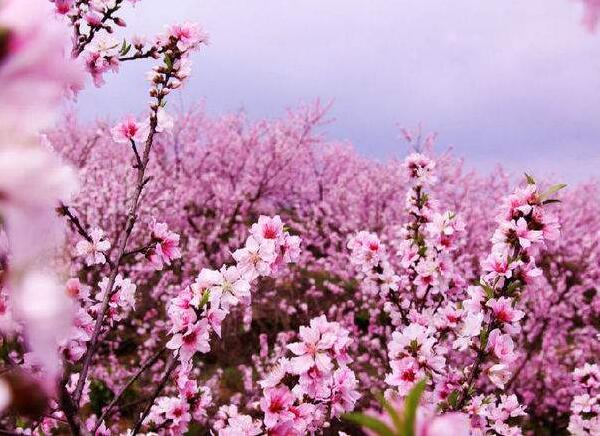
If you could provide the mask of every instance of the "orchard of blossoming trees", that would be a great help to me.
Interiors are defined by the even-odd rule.
[[[435,136],[416,130],[402,130],[411,151],[403,161],[376,162],[359,156],[350,145],[329,141],[318,133],[327,111],[317,103],[291,112],[280,119],[250,122],[241,114],[210,118],[199,108],[178,114],[167,114],[169,94],[183,85],[191,72],[190,54],[202,48],[208,38],[195,23],[171,25],[154,38],[117,39],[122,8],[135,6],[135,0],[1,0],[0,11],[0,73],[5,97],[0,112],[0,214],[2,227],[0,309],[0,434],[146,434],[291,435],[320,434],[441,435],[600,434],[600,184],[589,183],[567,188],[526,176],[523,181],[509,179],[500,169],[489,175],[465,171],[459,158],[433,152]],[[150,102],[140,117],[129,116],[117,123],[80,124],[73,114],[52,125],[60,100],[76,97],[88,74],[96,87],[135,59],[152,59],[156,64],[148,74]],[[588,1],[587,25],[594,27],[596,2]]]

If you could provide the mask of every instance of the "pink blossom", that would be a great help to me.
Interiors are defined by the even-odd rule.
[[[497,299],[491,299],[485,304],[492,309],[492,312],[497,320],[502,323],[513,323],[518,321],[522,319],[524,315],[523,311],[513,308],[511,299],[504,297]]]
[[[484,316],[482,312],[471,313],[473,312],[467,314],[461,327],[459,330],[458,335],[456,339],[453,343],[453,347],[459,350],[464,351],[470,344],[473,337],[479,336]]]
[[[316,366],[319,370],[326,371],[330,370],[332,364],[331,357],[329,352],[332,348],[336,340],[335,335],[327,332],[323,333],[312,319],[309,327],[301,326],[299,332],[299,336],[302,341],[290,344],[286,347],[297,356],[291,359],[291,370],[297,374],[300,374],[309,370],[312,366]]]
[[[253,420],[251,416],[238,414],[238,415],[229,418],[228,421],[227,426],[218,431],[218,436],[256,436],[262,434],[263,431],[259,422]]]
[[[263,275],[269,275],[272,265],[276,258],[275,245],[274,241],[266,239],[259,241],[252,236],[246,240],[246,244],[244,248],[236,250],[232,255],[234,259],[238,262],[238,266],[244,275],[248,275],[250,279]]]
[[[101,26],[102,22],[102,18],[97,14],[93,12],[90,12],[85,15],[85,19],[88,25],[93,27],[97,27]]]
[[[74,2],[74,0],[51,0],[55,5],[56,11],[58,14],[65,15],[70,12]]]
[[[494,251],[482,263],[482,268],[489,273],[485,276],[486,280],[492,281],[498,277],[508,278],[512,278],[512,272],[515,267],[514,263],[508,263],[508,253],[504,251]]]
[[[301,239],[299,236],[286,234],[281,249],[283,253],[282,257],[283,263],[294,263],[299,261],[301,249],[300,248],[301,243]]]
[[[248,302],[250,298],[250,284],[237,267],[233,266],[223,266],[220,271],[216,271],[203,269],[199,275],[206,277],[206,281],[210,282],[210,300],[212,305],[216,307],[220,307],[227,312],[231,306],[235,306],[241,302]]]
[[[200,28],[197,24],[186,22],[186,23],[171,25],[166,28],[166,33],[163,37],[165,40],[163,44],[169,39],[175,39],[177,47],[182,53],[197,47],[200,44],[206,44],[208,41],[208,35],[200,29]]]
[[[132,141],[138,142],[146,139],[147,131],[147,125],[143,123],[138,123],[133,116],[128,116],[121,122],[116,125],[111,131],[113,140],[118,143],[126,143],[128,144]]]
[[[393,373],[386,375],[386,381],[389,385],[397,387],[398,393],[402,396],[406,396],[413,386],[425,376],[418,363],[413,357],[406,357],[399,360],[393,360],[389,363]]]
[[[286,421],[294,418],[294,414],[290,410],[290,408],[294,402],[294,397],[288,388],[284,386],[279,387],[269,388],[264,391],[264,395],[260,402],[260,407],[264,414],[264,423],[267,428],[271,428],[281,421]]]
[[[250,233],[257,238],[258,242],[264,239],[273,241],[277,243],[283,238],[284,227],[281,219],[279,216],[269,217],[264,215],[259,217],[258,222],[252,225]]]
[[[91,241],[85,240],[79,241],[76,246],[76,252],[78,256],[85,256],[85,263],[89,266],[106,263],[105,252],[109,250],[111,246],[111,243],[105,239],[105,234],[103,230],[95,227],[90,233]]]
[[[388,346],[390,358],[394,358],[405,353],[408,348],[417,348],[421,354],[427,355],[431,355],[434,340],[430,337],[428,329],[416,323],[413,323],[403,329],[402,332],[394,332],[392,335],[392,339]]]
[[[506,334],[502,334],[499,329],[494,329],[489,335],[488,341],[488,345],[493,351],[497,358],[503,363],[512,363],[517,357],[514,351],[514,343],[510,335]]]
[[[515,231],[517,237],[518,237],[521,247],[526,248],[530,247],[532,243],[534,243],[542,241],[543,236],[541,231],[529,229],[527,223],[524,218],[520,218],[515,222],[511,222],[511,229]]]
[[[385,256],[385,250],[377,235],[365,231],[361,231],[348,240],[347,246],[351,251],[351,262],[360,267],[365,271],[370,270],[379,264],[379,263]]]
[[[197,315],[196,312],[192,306],[192,301],[193,295],[187,288],[178,295],[178,296],[171,300],[168,310],[168,314],[172,324],[171,332],[178,332],[187,328],[191,324],[195,323],[197,319]]]
[[[227,314],[227,312],[223,310],[214,308],[208,311],[206,317],[210,325],[218,336],[221,337],[221,325],[223,321]]]
[[[181,258],[181,252],[179,248],[179,244],[180,236],[177,234],[169,230],[166,223],[161,223],[155,222],[152,226],[152,240],[156,242],[154,249],[150,252],[149,257],[150,260],[157,270],[162,270],[164,265],[171,265],[171,261]]]
[[[344,413],[354,410],[355,404],[360,397],[360,395],[357,390],[358,386],[358,382],[353,371],[352,371],[346,367],[341,367],[334,372],[333,377],[330,400],[332,404],[332,416],[339,416]]]
[[[190,326],[182,333],[176,333],[167,344],[167,348],[174,350],[175,354],[179,349],[179,357],[181,361],[185,362],[190,360],[196,352],[206,353],[210,351],[208,323],[204,318],[198,322]]]
[[[128,278],[123,278],[121,274],[118,274],[115,278],[112,294],[109,300],[109,317],[115,320],[120,320],[123,315],[123,311],[135,308],[135,293],[137,286]],[[96,296],[97,304],[93,306],[93,309],[97,311],[100,307],[108,288],[109,278],[105,276],[98,285],[100,289]]]
[[[101,87],[105,82],[103,75],[109,71],[117,72],[119,67],[118,59],[113,56],[105,56],[99,51],[90,51],[85,52],[84,59],[85,67],[92,77],[96,87]]]
[[[435,167],[435,162],[424,155],[419,153],[413,153],[405,158],[404,166],[410,179],[416,181],[414,183],[428,185],[434,183],[437,179],[432,173]]]
[[[188,422],[191,420],[191,416],[189,412],[189,406],[185,399],[177,398],[167,398],[162,405],[163,410],[166,418],[172,420],[174,425],[178,425],[182,422]]]
[[[289,367],[289,360],[285,358],[281,358],[275,365],[266,375],[259,383],[263,389],[270,388],[277,386],[285,376],[287,374]]]
[[[503,389],[505,385],[509,380],[512,374],[510,370],[506,364],[501,363],[497,364],[491,366],[488,370],[488,376],[490,380],[495,385],[501,389]]]
[[[75,299],[87,300],[90,294],[90,290],[89,286],[86,286],[81,283],[79,279],[75,278],[72,278],[67,281],[66,286],[67,295],[72,298]]]

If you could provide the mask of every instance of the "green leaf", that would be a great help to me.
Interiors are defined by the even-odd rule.
[[[199,308],[201,308],[205,306],[208,302],[210,297],[210,291],[208,290],[206,290],[203,295],[201,300],[199,304]]]
[[[121,56],[125,56],[130,50],[131,49],[131,45],[127,43],[126,39],[125,41],[124,39],[121,47],[119,51],[119,53]]]
[[[164,60],[165,63],[169,70],[171,70],[173,66],[173,61],[169,55],[165,55]]]
[[[490,299],[494,297],[495,291],[492,287],[482,280],[481,282],[480,280],[480,285],[484,290],[487,298]]]
[[[416,413],[421,397],[426,387],[426,379],[424,379],[415,384],[405,399],[404,408],[403,436],[414,436]]]
[[[480,333],[480,341],[481,345],[480,346],[482,350],[486,350],[485,349],[487,346],[487,342],[489,334],[488,330],[487,329],[483,329]]]
[[[400,432],[402,431],[403,425],[402,419],[398,413],[390,403],[386,400],[384,396],[380,394],[375,394],[382,407],[387,413],[391,418],[397,431]]]
[[[388,427],[384,422],[374,417],[360,413],[352,413],[344,414],[343,417],[346,420],[354,423],[362,427],[368,428],[373,431],[380,436],[395,436],[393,430]]]
[[[448,404],[453,408],[451,409],[455,409],[458,403],[458,399],[460,394],[458,390],[453,390],[450,395],[449,395],[447,400]]]
[[[510,284],[507,288],[506,294],[510,296],[522,285],[521,281],[517,280],[513,281],[515,282],[510,283]]]
[[[525,174],[525,178],[526,176],[527,183],[532,185],[536,184],[535,179],[531,176],[526,173]]]
[[[565,184],[556,184],[552,186],[541,196],[541,200],[543,200],[547,199],[552,195],[558,192],[563,189],[568,185]]]
[[[101,415],[103,408],[108,405],[110,401],[114,398],[114,394],[112,390],[102,381],[97,379],[93,379],[90,383],[90,406],[96,415]]]

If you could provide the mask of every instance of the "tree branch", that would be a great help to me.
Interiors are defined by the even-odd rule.
[[[113,408],[119,401],[127,390],[141,375],[144,372],[154,364],[164,352],[166,349],[166,347],[162,345],[161,349],[145,362],[140,368],[118,392],[113,399],[105,409],[100,417],[97,421],[93,433],[95,433],[100,426],[104,420],[110,413]]]
[[[149,413],[153,405],[155,400],[160,394],[166,385],[170,376],[176,367],[179,362],[178,359],[178,353],[170,356],[168,363],[162,378],[159,384],[155,389],[151,396],[150,395],[150,400],[143,411],[135,425],[132,431],[131,436],[137,435],[145,419]]]

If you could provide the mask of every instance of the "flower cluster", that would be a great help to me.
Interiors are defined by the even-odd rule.
[[[330,420],[354,409],[355,404],[360,396],[357,391],[358,383],[354,373],[348,366],[352,361],[347,352],[351,342],[348,331],[335,322],[329,322],[323,315],[311,320],[309,326],[301,326],[299,332],[299,341],[287,345],[292,357],[280,357],[260,383],[264,391],[258,405],[263,414],[263,424],[267,433],[298,435],[316,432],[330,425]],[[237,431],[241,434],[260,434],[262,427],[248,416],[239,414],[236,407],[233,413],[229,413],[214,427],[219,431],[219,435],[230,435]]]
[[[568,429],[574,436],[586,436],[600,433],[600,367],[596,364],[586,364],[582,367],[574,370],[573,377],[579,391],[574,397],[571,403],[571,413]]]
[[[158,54],[164,56],[164,66],[160,66],[154,67],[152,71],[148,73],[148,79],[152,84],[150,95],[160,100],[167,95],[173,90],[179,88],[185,80],[189,77],[191,70],[191,62],[189,59],[189,54],[201,45],[208,43],[208,36],[202,31],[198,25],[191,23],[180,24],[168,26],[163,33],[157,36],[154,44],[155,50]]]
[[[165,110],[166,98],[189,77],[191,53],[208,40],[198,26],[188,23],[171,26],[156,38],[116,38],[122,7],[132,0],[5,0],[0,6],[0,73],[7,95],[0,112],[0,317],[2,355],[0,385],[0,427],[19,433],[134,434],[147,430],[171,434],[214,431],[224,435],[355,433],[346,413],[375,407],[377,391],[400,413],[415,411],[415,434],[434,436],[448,433],[518,435],[524,429],[543,427],[580,434],[598,433],[598,369],[592,363],[600,351],[597,338],[600,313],[600,193],[597,183],[585,184],[565,195],[559,219],[546,211],[560,185],[543,192],[533,180],[502,201],[511,183],[499,170],[488,177],[466,171],[450,153],[435,157],[431,148],[435,134],[421,138],[421,129],[402,131],[415,150],[403,162],[374,162],[318,133],[325,111],[319,104],[288,113],[283,119],[251,121],[241,113],[212,118],[197,108],[172,118]],[[86,66],[97,86],[129,61],[144,58],[158,60],[149,75],[150,113],[126,117],[113,127],[101,122],[81,126],[72,115],[57,129],[40,136],[62,98],[80,90]],[[73,32],[72,59],[64,56],[67,39],[47,14],[51,4]],[[82,191],[74,197],[73,167],[78,169]],[[69,228],[66,243],[60,244],[65,221]],[[301,263],[299,268],[284,268],[290,262]],[[422,389],[419,402],[410,393]]]
[[[518,189],[504,200],[497,218],[498,227],[493,236],[491,253],[482,263],[483,272],[478,285],[467,287],[467,297],[463,302],[465,313],[458,337],[452,345],[460,351],[470,347],[476,351],[473,362],[465,368],[463,385],[453,407],[458,408],[467,407],[474,421],[483,429],[490,428],[499,434],[517,434],[521,431],[508,423],[524,413],[515,396],[485,396],[468,399],[479,374],[485,373],[493,385],[502,390],[510,380],[512,373],[511,367],[518,356],[514,336],[521,331],[520,322],[525,313],[516,307],[524,288],[532,283],[541,274],[534,259],[535,246],[557,239],[559,232],[557,219],[543,208],[545,201],[562,186],[553,187],[545,194],[540,193],[532,179],[528,178],[527,186]],[[489,409],[496,401],[500,402],[499,406]]]
[[[437,342],[431,329],[413,322],[400,332],[392,332],[392,338],[388,345],[390,364],[392,371],[386,378],[386,382],[395,388],[400,397],[405,397],[417,382],[427,377],[432,380],[438,380],[438,375],[445,371],[445,354],[447,350]]]
[[[389,399],[406,396],[419,380],[426,379],[429,386],[424,398],[428,405],[441,404],[443,409],[468,411],[475,426],[485,431],[491,428],[499,434],[511,434],[518,430],[507,423],[524,414],[520,405],[508,413],[501,413],[506,403],[517,401],[515,396],[504,396],[499,400],[493,396],[482,396],[476,400],[470,397],[481,373],[485,373],[492,384],[502,390],[511,379],[511,367],[519,357],[515,339],[521,329],[520,322],[526,313],[515,306],[525,287],[534,283],[541,273],[534,259],[537,247],[559,236],[558,220],[542,207],[562,185],[553,186],[547,193],[540,193],[532,178],[528,178],[529,184],[504,200],[497,218],[498,227],[493,236],[491,254],[481,262],[482,273],[477,286],[468,286],[465,293],[461,288],[466,287],[466,282],[454,266],[456,260],[451,256],[460,244],[458,236],[465,230],[465,223],[453,213],[437,213],[436,204],[426,190],[435,182],[434,163],[422,154],[411,154],[404,163],[411,185],[406,202],[406,210],[411,219],[399,232],[397,275],[393,273],[392,260],[376,235],[362,232],[350,239],[351,261],[358,266],[368,289],[376,289],[385,299],[384,308],[397,330],[388,335],[387,330],[380,330],[379,336],[387,339],[390,371],[384,381],[393,388],[385,393]],[[394,277],[393,287],[386,286],[385,277]],[[469,408],[470,399],[486,406]],[[459,366],[464,366],[461,376],[454,369]],[[475,356],[465,354],[475,350]],[[497,400],[500,405],[492,409]]]
[[[146,41],[138,37],[133,43],[138,53],[132,57],[125,57],[131,46],[124,42],[119,52],[116,47],[120,46],[114,39],[102,42],[87,49],[86,57],[88,69],[92,75],[97,86],[104,84],[103,74],[109,70],[117,71],[120,61],[147,57],[162,58],[163,64],[155,66],[146,76],[151,83],[150,95],[153,99],[150,115],[146,120],[138,121],[131,114],[111,129],[112,139],[118,143],[131,144],[136,160],[135,166],[139,168],[144,164],[137,148],[137,144],[148,141],[149,137],[156,133],[169,132],[173,127],[173,119],[164,109],[165,98],[172,91],[181,87],[191,73],[191,62],[189,58],[192,52],[208,42],[208,37],[197,24],[189,23],[185,24],[168,26],[163,34],[158,35],[152,45],[144,53]]]
[[[522,434],[520,427],[508,425],[512,422],[526,415],[524,408],[519,402],[515,395],[508,395],[502,394],[496,398],[488,396],[480,395],[473,397],[467,411],[472,418],[473,425],[477,428],[484,429],[488,432],[494,432],[500,435],[517,435]]]
[[[272,275],[281,264],[295,262],[299,253],[300,237],[291,235],[286,231],[279,216],[271,217],[261,216],[257,223],[253,225],[245,246],[232,254],[237,264],[229,266],[224,265],[220,270],[203,269],[194,282],[183,290],[169,305],[168,314],[172,326],[170,332],[172,336],[166,345],[181,363],[176,376],[180,399],[163,397],[153,407],[146,420],[147,424],[164,425],[166,421],[173,432],[184,431],[191,418],[188,410],[204,410],[203,402],[198,399],[196,382],[191,375],[193,367],[193,358],[196,353],[208,353],[210,349],[210,335],[212,331],[220,338],[223,320],[239,305],[249,306],[251,302],[251,285],[260,276],[266,277]],[[175,420],[167,411],[172,406],[182,411]]]
[[[135,55],[126,57],[132,47],[129,43],[117,44],[111,36],[116,27],[125,27],[123,19],[117,16],[125,0],[53,0],[55,15],[45,0],[9,0],[0,4],[0,76],[3,81],[7,102],[0,111],[0,127],[4,141],[0,148],[0,218],[2,238],[8,237],[9,247],[1,253],[2,330],[18,349],[7,361],[12,373],[21,365],[30,375],[15,377],[19,383],[31,376],[43,384],[45,393],[52,396],[51,413],[36,425],[48,432],[67,421],[73,433],[78,433],[90,422],[92,433],[105,430],[103,419],[81,419],[78,409],[89,401],[90,374],[100,341],[110,342],[113,330],[120,330],[136,308],[136,290],[130,266],[135,254],[145,254],[156,271],[180,258],[179,235],[169,230],[166,224],[153,221],[150,244],[128,251],[128,242],[137,222],[140,197],[151,178],[146,175],[155,134],[169,130],[174,122],[164,111],[168,91],[178,88],[189,75],[189,56],[206,38],[196,25],[170,26],[145,53],[141,38],[134,38]],[[107,227],[98,220],[95,226],[74,208],[68,206],[77,187],[73,170],[56,156],[53,143],[40,131],[50,126],[62,99],[79,91],[83,87],[85,67],[91,73],[96,85],[102,85],[105,71],[118,71],[120,62],[144,57],[163,58],[166,67],[154,71],[162,75],[152,88],[158,90],[147,121],[138,124],[132,117],[112,130],[115,141],[131,143],[136,158],[137,180],[133,196],[127,199],[126,220],[116,225],[123,229],[109,238],[99,227],[115,229],[110,223]],[[54,253],[62,242],[63,228],[57,212],[82,239],[77,242],[71,266]],[[56,14],[70,25],[74,35],[70,51],[66,29],[55,20]],[[88,283],[98,283],[100,290],[91,298]],[[139,154],[135,143],[144,141],[144,150]],[[63,287],[59,276],[72,277]],[[12,398],[16,411],[22,398]],[[35,182],[40,175],[44,176],[44,184]],[[55,384],[63,370],[63,381]]]

